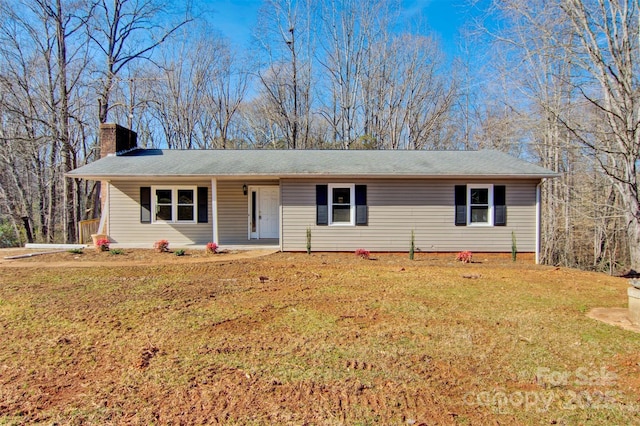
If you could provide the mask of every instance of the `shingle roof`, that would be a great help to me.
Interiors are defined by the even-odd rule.
[[[314,177],[318,176],[355,177],[484,177],[541,178],[558,176],[554,172],[498,151],[491,150],[469,151],[355,150],[174,150],[138,149],[122,155],[111,155],[69,172],[67,176],[98,180],[105,179],[170,177]]]

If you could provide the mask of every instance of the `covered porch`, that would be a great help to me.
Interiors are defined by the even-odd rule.
[[[242,242],[225,244],[220,245],[220,249],[225,250],[250,250],[261,249],[280,250],[280,239],[255,239],[251,240]]]
[[[262,180],[251,177],[247,179],[234,179],[212,178],[211,183],[212,230],[214,242],[223,249],[247,249],[264,248],[281,249],[280,243],[282,233],[281,206],[281,198],[279,181],[274,179]]]

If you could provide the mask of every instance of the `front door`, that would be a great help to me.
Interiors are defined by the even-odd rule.
[[[250,187],[249,223],[250,231],[250,238],[255,239],[279,238],[279,187],[275,186],[264,186],[262,187]]]

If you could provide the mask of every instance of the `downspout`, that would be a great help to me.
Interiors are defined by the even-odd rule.
[[[279,215],[278,219],[279,221],[279,251],[282,252],[283,250],[283,234],[284,236],[283,230],[284,232],[283,225],[283,215],[284,211],[283,204],[283,194],[282,181],[279,181],[279,192],[278,190],[279,196]]]
[[[220,242],[219,240],[218,223],[218,211],[217,188],[217,179],[212,177],[211,184],[211,193],[212,193],[211,197],[212,219],[213,223],[212,230],[213,235],[212,236],[212,241],[219,246]]]
[[[541,239],[541,186],[543,181],[542,178],[536,186],[536,204],[535,243],[535,263],[538,264],[540,263]]]

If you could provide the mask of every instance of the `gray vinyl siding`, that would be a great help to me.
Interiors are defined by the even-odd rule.
[[[165,239],[169,241],[170,247],[194,245],[201,245],[213,240],[212,210],[209,205],[208,223],[171,224],[157,223],[144,224],[140,222],[140,186],[191,186],[208,187],[208,201],[211,205],[211,180],[207,181],[191,181],[178,183],[169,181],[155,182],[112,182],[109,186],[109,220],[108,229],[110,239],[116,244],[131,245],[152,248],[155,241]]]
[[[409,251],[410,233],[414,229],[416,249],[428,252],[455,252],[465,250],[480,252],[509,252],[511,248],[511,235],[513,230],[516,234],[518,251],[523,252],[534,252],[536,236],[536,180],[510,181],[503,180],[479,181],[419,179],[411,180],[305,180],[283,179],[281,183],[282,211],[282,250],[287,251],[302,251],[306,249],[306,228],[311,228],[313,251],[351,251],[361,248],[373,251]],[[368,226],[316,226],[315,184],[350,183],[367,184]],[[507,226],[454,226],[454,185],[474,184],[506,185]]]
[[[242,187],[245,183],[248,187],[254,185],[272,185],[276,186],[279,184],[277,180],[265,181],[233,181],[221,180],[217,182],[218,206],[218,218],[219,242],[223,245],[243,244],[249,241],[248,235],[249,225],[248,195],[244,196]]]
[[[319,179],[284,179],[264,181],[217,180],[217,193],[219,243],[225,245],[248,243],[248,197],[243,194],[241,185],[280,185],[280,212],[281,246],[284,251],[306,251],[306,229],[312,228],[312,251],[352,251],[359,248],[375,251],[408,251],[411,229],[415,231],[416,248],[422,251],[454,252],[464,250],[480,252],[509,252],[511,248],[511,232],[515,232],[519,252],[535,252],[536,213],[535,198],[537,180],[496,180],[380,179],[335,180]],[[198,180],[176,183],[168,180],[160,182],[112,182],[109,186],[109,236],[115,244],[126,244],[152,248],[154,241],[168,239],[172,247],[205,244],[213,239],[213,219],[211,180]],[[209,213],[208,224],[140,224],[140,186],[172,186],[176,185],[204,186],[208,188]],[[454,185],[473,184],[506,185],[507,227],[454,226]],[[368,226],[316,226],[315,184],[350,183],[367,185]]]

